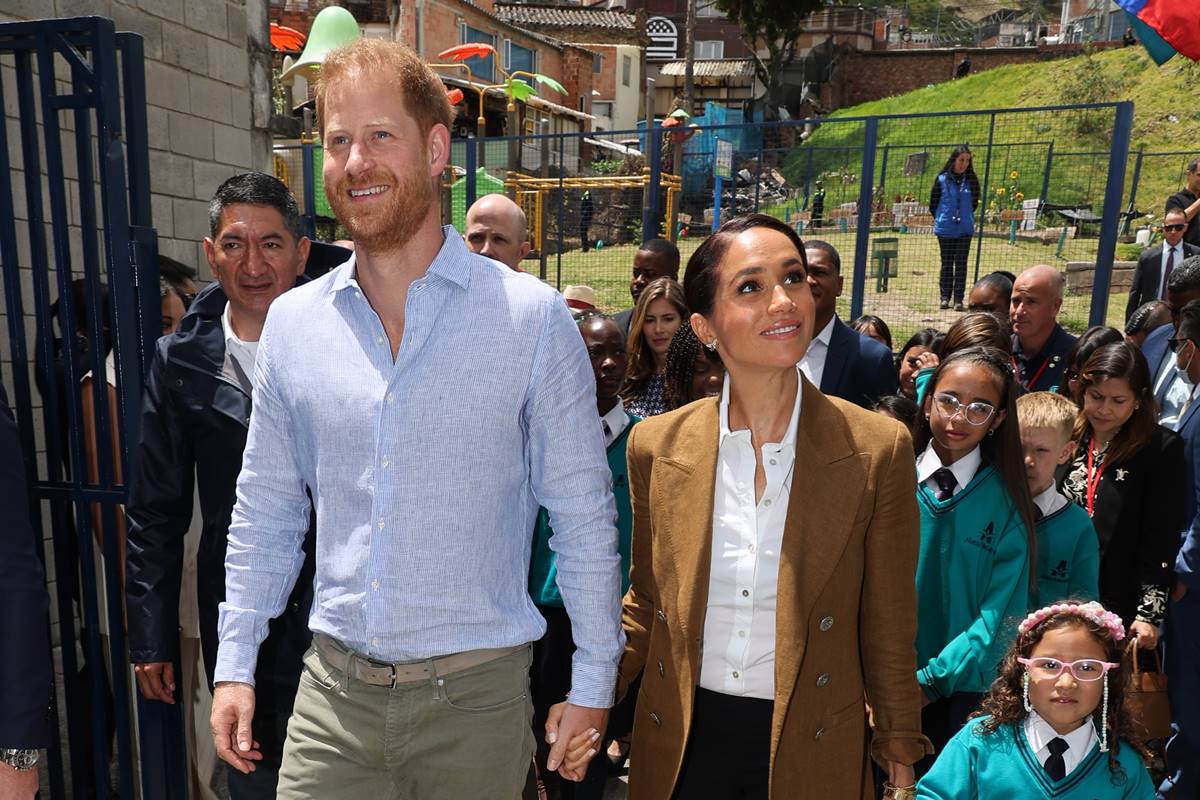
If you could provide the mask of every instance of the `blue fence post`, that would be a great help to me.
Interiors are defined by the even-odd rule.
[[[466,140],[465,149],[465,163],[464,214],[476,200],[477,184],[477,145],[480,141],[473,137]]]
[[[642,240],[646,241],[658,237],[659,199],[661,184],[662,155],[661,148],[663,129],[652,120],[648,120],[647,131],[649,150],[649,160],[647,171],[648,178],[642,216]]]
[[[1052,140],[1048,146],[1044,170],[1042,186],[1039,198],[1042,204],[1048,203],[1048,196],[1050,177],[1053,160],[1054,150],[1054,143]]]
[[[1121,198],[1123,193],[1125,167],[1127,162],[1133,119],[1133,104],[1130,100],[1117,103],[1110,154],[1103,211],[1093,285],[1089,325],[1103,325],[1107,316],[1108,298],[1116,241]]]
[[[878,136],[878,118],[873,116],[866,119],[865,124],[857,224],[854,266],[852,284],[850,314],[851,319],[861,316],[864,304],[865,281],[868,253],[871,221],[873,212],[873,188],[876,144]]]
[[[990,185],[990,173],[992,158],[996,114],[992,112],[989,116],[989,127],[984,179],[982,184],[979,202],[979,224],[976,231],[976,257],[972,282],[978,281],[984,230],[986,220],[987,200],[989,196]]]
[[[1145,148],[1143,144],[1139,149],[1131,179],[1131,185],[1127,209],[1122,227],[1122,235],[1128,235],[1131,222],[1135,212],[1135,204],[1138,186],[1145,153]]]
[[[886,186],[886,175],[890,152],[890,144],[885,144],[883,151],[883,156],[881,166],[879,171],[880,177],[879,184],[879,188],[882,189]]]
[[[810,198],[812,193],[812,182],[813,154],[814,150],[813,145],[809,144],[806,147],[807,153],[804,192],[805,197],[803,210],[808,210]]]
[[[315,151],[313,140],[308,136],[304,136],[302,142],[303,194],[304,198],[305,218],[308,229],[308,234],[311,238],[315,238],[315,181],[313,159]]]

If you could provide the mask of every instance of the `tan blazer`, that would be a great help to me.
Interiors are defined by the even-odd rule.
[[[909,435],[899,424],[841,400],[824,396],[804,379],[794,472],[781,554],[777,592],[775,698],[771,740],[771,797],[783,800],[850,800],[873,796],[869,756],[912,764],[932,749],[920,732],[921,695],[915,676],[915,572],[919,542],[913,449]],[[719,433],[719,399],[711,398],[641,422],[630,431],[628,454],[634,522],[630,589],[624,600],[623,622],[628,641],[620,668],[618,697],[644,667],[631,747],[630,800],[670,800],[685,753],[699,675],[711,556],[712,516]],[[869,748],[864,695],[872,701],[875,725]]]

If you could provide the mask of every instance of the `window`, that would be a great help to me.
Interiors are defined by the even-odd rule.
[[[723,17],[725,14],[716,7],[716,0],[697,0],[697,17],[718,18]]]
[[[622,55],[622,85],[628,87],[631,85],[632,58],[628,55]]]
[[[592,106],[594,116],[612,118],[613,101],[593,101]]]
[[[505,62],[510,73],[516,71],[535,72],[535,51],[506,39],[506,55]]]
[[[599,54],[595,54],[593,62],[593,74],[597,75],[602,73],[603,56]]]
[[[724,57],[724,41],[720,40],[704,40],[695,42],[695,58],[702,59],[720,59]]]
[[[495,80],[495,55],[490,55],[484,58],[472,57],[463,61],[472,71],[475,77],[491,82]],[[495,46],[496,42],[495,36],[487,32],[472,27],[464,23],[460,25],[460,43],[483,43]]]

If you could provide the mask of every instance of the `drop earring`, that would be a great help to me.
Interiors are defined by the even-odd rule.
[[[1108,684],[1107,673],[1104,674],[1103,681],[1102,714],[1102,726],[1100,752],[1108,752],[1108,737],[1107,714],[1109,698],[1109,688]]]
[[[1023,702],[1024,708],[1027,713],[1033,711],[1033,707],[1030,701],[1029,696],[1030,675],[1028,671],[1025,671],[1023,678]]]

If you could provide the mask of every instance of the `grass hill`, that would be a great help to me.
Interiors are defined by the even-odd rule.
[[[1137,46],[1052,61],[1003,67],[835,112],[817,129],[805,144],[790,151],[783,168],[792,185],[803,185],[806,176],[824,179],[827,209],[857,199],[864,125],[851,118],[876,115],[915,114],[1130,100],[1135,103],[1135,118],[1126,175],[1124,208],[1129,196],[1134,160],[1140,146],[1147,152],[1138,186],[1137,208],[1161,214],[1163,199],[1182,185],[1183,166],[1193,154],[1200,155],[1200,107],[1195,102],[1194,84],[1200,77],[1200,65],[1179,56],[1160,68]],[[1048,202],[1086,202],[1101,211],[1111,134],[1112,111],[1029,112],[997,115],[992,130],[990,114],[880,121],[875,183],[885,182],[881,195],[891,201],[897,193],[927,200],[931,181],[955,145],[968,141],[976,155],[975,167],[982,181],[989,132],[993,140],[989,202],[996,201],[998,210],[1015,206],[1014,194],[1040,197],[1051,145]],[[914,161],[913,154],[928,153],[923,170]],[[1173,155],[1149,155],[1169,151],[1184,151]]]

